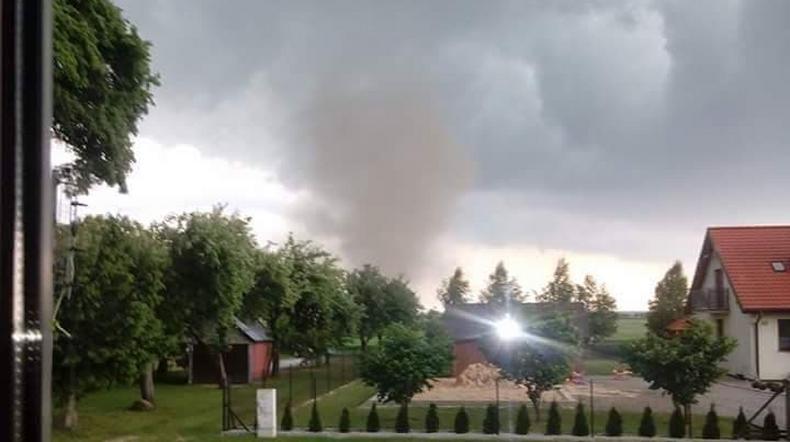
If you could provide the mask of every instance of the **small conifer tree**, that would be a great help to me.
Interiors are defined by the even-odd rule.
[[[348,433],[350,430],[350,416],[349,412],[347,408],[343,408],[340,419],[338,428],[340,433]]]
[[[713,405],[712,403],[709,412],[707,413],[705,423],[703,427],[703,439],[720,439],[721,436],[719,426],[718,417]]]
[[[735,420],[733,421],[732,436],[733,439],[746,439],[748,435],[748,429],[747,420],[742,407],[740,407],[739,412]]]
[[[373,404],[367,418],[366,425],[366,432],[376,432],[380,431],[380,422],[375,403]]]
[[[605,431],[607,436],[617,437],[622,435],[622,417],[615,407],[611,407],[607,419]]]
[[[409,433],[410,429],[409,425],[408,412],[408,404],[405,402],[403,402],[400,407],[398,413],[396,417],[395,426],[395,431],[398,433]]]
[[[280,428],[283,431],[291,431],[293,428],[293,418],[292,414],[291,405],[289,401],[285,407],[283,417],[281,421]]]
[[[531,423],[528,412],[526,404],[522,404],[519,408],[516,420],[515,433],[520,435],[524,435],[528,434],[530,429]]]
[[[469,417],[464,407],[461,407],[455,417],[454,424],[454,429],[455,433],[460,434],[464,434],[469,432]]]
[[[776,418],[773,411],[769,411],[764,419],[762,433],[762,439],[765,440],[772,441],[779,440],[780,435],[779,433],[780,431],[777,425]]]
[[[651,408],[649,406],[644,409],[638,430],[638,435],[642,437],[649,437],[651,438],[655,436],[657,432],[655,423]]]
[[[313,405],[309,422],[308,429],[311,432],[322,432],[322,425],[317,406],[317,402],[313,400]]]
[[[578,402],[576,409],[573,428],[572,429],[572,434],[575,436],[589,436],[590,430],[587,419],[583,404]]]
[[[425,423],[425,429],[426,433],[434,433],[438,431],[439,425],[439,420],[438,415],[437,408],[436,404],[432,403],[429,406],[426,416]]]
[[[682,413],[679,407],[675,407],[675,409],[672,414],[670,418],[669,425],[669,437],[674,438],[683,438],[685,435],[685,421]]]
[[[498,411],[495,405],[489,404],[486,409],[486,413],[483,422],[483,434],[499,434],[499,422]]]
[[[556,401],[552,401],[549,409],[548,416],[545,433],[547,435],[557,435],[561,434],[561,417],[559,412],[558,405]]]

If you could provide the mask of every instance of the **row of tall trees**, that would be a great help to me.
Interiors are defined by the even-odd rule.
[[[547,284],[535,297],[538,302],[565,304],[575,302],[581,303],[589,314],[589,333],[591,341],[598,341],[614,334],[617,328],[617,308],[616,301],[604,284],[599,284],[592,275],[586,275],[582,284],[575,284],[570,278],[568,262],[564,259],[559,259],[551,280]],[[514,302],[524,302],[528,297],[514,277],[510,275],[503,262],[499,262],[488,278],[487,284],[481,292],[478,298],[480,302],[501,306]],[[459,266],[450,277],[444,280],[436,295],[445,307],[467,303],[471,300],[470,285],[462,270]]]
[[[236,326],[236,320],[261,321],[273,338],[272,374],[277,374],[281,349],[305,358],[318,359],[350,337],[359,336],[364,345],[373,336],[381,337],[384,328],[395,323],[410,325],[418,322],[419,302],[404,278],[384,276],[376,267],[368,265],[347,273],[334,256],[311,241],[300,241],[291,236],[277,249],[260,248],[251,233],[248,219],[218,208],[208,212],[193,212],[167,218],[148,227],[122,216],[87,216],[76,229],[71,226],[58,226],[55,275],[57,295],[54,382],[56,396],[66,405],[62,424],[71,429],[76,423],[76,407],[79,396],[92,389],[139,381],[141,399],[154,404],[153,371],[157,362],[182,356],[189,343],[199,342],[209,346],[216,353],[221,385],[227,382],[224,357],[228,336]]]

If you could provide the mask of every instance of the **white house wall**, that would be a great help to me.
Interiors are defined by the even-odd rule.
[[[724,277],[724,286],[729,292],[728,304],[730,309],[728,314],[701,312],[694,315],[698,318],[710,321],[715,331],[715,321],[719,318],[723,320],[724,335],[737,339],[737,346],[722,365],[730,374],[740,374],[752,378],[757,377],[754,347],[754,316],[742,312],[735,297],[734,292],[730,286],[728,278]],[[704,289],[715,289],[715,284],[714,270],[722,268],[720,260],[717,254],[713,253],[708,265],[702,287]]]
[[[786,379],[790,374],[790,352],[786,351],[779,351],[778,330],[778,319],[790,319],[790,315],[771,315],[767,314],[762,317],[759,324],[760,346],[760,378],[774,380]]]

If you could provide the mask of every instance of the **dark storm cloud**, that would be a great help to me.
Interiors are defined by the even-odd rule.
[[[452,222],[452,228],[467,239],[483,243],[521,242],[551,248],[602,251],[634,257],[664,259],[687,253],[689,238],[698,238],[705,225],[788,221],[783,202],[790,184],[786,166],[790,161],[790,87],[790,1],[717,1],[611,2],[306,2],[133,1],[119,2],[145,37],[153,41],[155,62],[164,79],[155,108],[142,131],[166,142],[190,142],[212,153],[272,166],[290,186],[309,189],[330,207],[304,212],[340,239],[352,257],[362,261],[394,247],[393,267]],[[410,238],[403,247],[366,229],[368,220],[391,237]],[[365,207],[375,207],[376,195],[393,200],[387,209],[366,214]],[[375,176],[381,176],[386,189],[363,187]],[[424,116],[418,125],[401,114]],[[392,135],[401,131],[410,135],[395,143]],[[404,188],[405,201],[398,200],[397,185]],[[388,174],[395,165],[402,175]],[[396,216],[414,212],[414,219]],[[391,152],[405,146],[402,156]],[[366,127],[356,132],[355,121]]]

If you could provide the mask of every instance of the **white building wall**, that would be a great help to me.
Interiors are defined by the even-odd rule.
[[[770,380],[778,380],[787,378],[790,374],[790,351],[779,351],[778,332],[778,319],[790,319],[790,315],[776,315],[764,314],[759,323],[760,363],[760,378]]]
[[[756,364],[754,329],[755,315],[742,313],[725,272],[724,287],[729,290],[729,313],[714,313],[704,312],[696,313],[695,317],[709,321],[715,330],[716,324],[716,319],[723,319],[724,335],[736,338],[737,346],[722,365],[729,373],[742,375],[752,378],[757,377]],[[703,289],[715,289],[715,270],[723,267],[717,254],[713,253],[708,266],[702,286]]]

